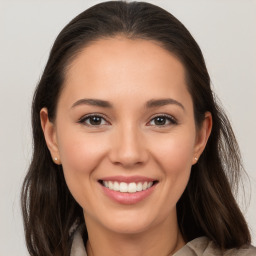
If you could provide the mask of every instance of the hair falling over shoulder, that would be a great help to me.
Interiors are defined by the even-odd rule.
[[[73,19],[60,33],[56,39],[51,51],[44,71],[35,91],[32,106],[33,154],[31,163],[23,184],[21,197],[26,241],[30,255],[37,256],[46,256],[69,255],[71,246],[69,230],[76,220],[78,224],[84,222],[83,211],[70,193],[65,182],[62,167],[54,164],[46,144],[41,126],[39,113],[43,107],[47,107],[50,120],[55,120],[56,107],[65,77],[65,71],[71,61],[83,47],[96,40],[105,37],[111,37],[120,34],[132,39],[156,40],[164,48],[176,56],[183,64],[186,70],[187,86],[193,100],[194,112],[196,125],[199,127],[207,111],[211,112],[213,120],[212,132],[206,147],[197,164],[192,167],[191,176],[187,188],[178,202],[177,207],[179,227],[186,242],[200,236],[207,236],[223,249],[238,247],[250,243],[251,239],[247,224],[236,202],[231,188],[235,188],[243,171],[238,146],[230,124],[226,116],[219,106],[211,90],[210,81],[203,56],[199,47],[191,35],[181,22],[165,10],[152,4],[141,2],[110,1],[98,4],[86,10]]]

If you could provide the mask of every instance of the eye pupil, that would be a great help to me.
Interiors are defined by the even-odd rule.
[[[101,123],[101,117],[95,116],[91,117],[90,118],[90,124],[93,125],[100,125]]]
[[[156,125],[165,125],[166,122],[166,118],[164,117],[156,117],[155,122]]]

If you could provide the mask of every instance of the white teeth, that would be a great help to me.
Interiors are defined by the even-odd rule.
[[[103,181],[103,185],[108,188],[109,186],[109,182],[105,181]]]
[[[120,192],[128,192],[128,184],[123,182],[121,182],[120,185]]]
[[[119,183],[118,182],[114,182],[114,184],[113,188],[115,191],[119,191]]]
[[[134,183],[136,182],[128,183],[122,182],[120,183],[116,181],[103,181],[103,185],[111,190],[117,191],[125,193],[126,192],[133,193],[148,189],[148,188],[152,187],[153,183],[152,181],[148,182],[143,182]]]
[[[129,183],[128,187],[128,191],[129,193],[133,193],[137,191],[136,188],[136,183]]]
[[[108,186],[109,189],[113,190],[114,189],[114,185],[112,181],[109,181]]]
[[[153,184],[153,182],[149,182],[147,185],[147,188],[150,188]]]
[[[144,182],[142,186],[142,189],[144,190],[148,189],[147,188],[148,183],[146,182]]]
[[[136,187],[137,192],[138,191],[142,191],[142,183],[138,183]]]

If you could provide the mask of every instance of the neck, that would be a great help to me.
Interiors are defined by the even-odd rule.
[[[88,235],[88,239],[86,247],[88,256],[120,256],[118,255],[127,256],[151,256],[156,255],[163,256],[172,255],[182,247],[185,245],[184,241],[178,227],[177,218],[173,222],[173,218],[169,218],[148,230],[139,233],[133,234],[123,234],[117,233],[102,227],[95,225],[91,226],[86,220]]]

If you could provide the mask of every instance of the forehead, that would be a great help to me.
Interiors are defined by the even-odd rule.
[[[130,95],[137,96],[141,99],[141,93],[146,96],[150,97],[176,96],[188,94],[186,86],[184,67],[177,57],[162,47],[158,42],[140,39],[128,39],[121,36],[112,38],[100,39],[85,47],[76,57],[71,63],[67,69],[64,86],[64,91],[68,97],[76,98],[81,94],[87,94],[86,97],[93,97],[95,96],[104,98],[125,95],[128,97]],[[169,95],[171,90],[173,95]]]
[[[160,43],[152,40],[135,39],[131,39],[121,36],[117,36],[113,38],[100,39],[90,44],[83,49],[70,64],[66,74],[67,79],[72,77],[72,75],[82,71],[93,74],[92,71],[103,72],[113,71],[113,68],[120,72],[129,69],[129,71],[133,71],[137,70],[138,72],[152,70],[153,67],[156,72],[169,70],[171,69],[176,72],[183,72],[183,66],[176,56],[162,47]],[[144,64],[138,68],[140,64]]]

